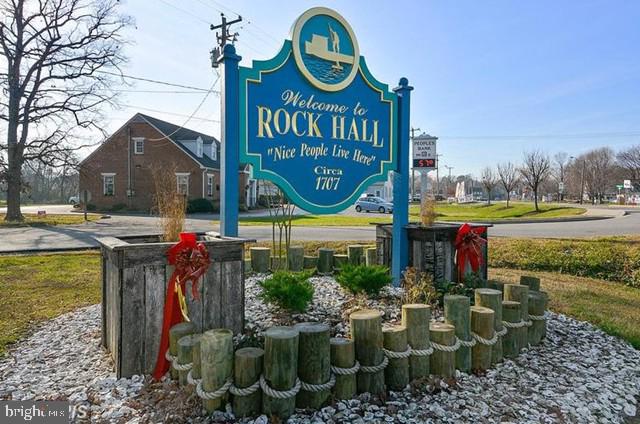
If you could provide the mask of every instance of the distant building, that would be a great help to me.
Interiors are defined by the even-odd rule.
[[[377,182],[369,186],[361,196],[372,195],[381,198],[388,201],[393,201],[393,172],[390,172],[387,181],[381,182]]]
[[[220,198],[220,142],[212,136],[182,127],[138,112],[80,163],[79,191],[89,190],[91,197],[90,203],[103,210],[125,207],[131,209],[147,211],[152,209],[155,191],[152,170],[158,168],[174,173],[177,190],[189,199],[204,198],[217,203]],[[253,206],[255,202],[255,181],[250,181],[248,167],[242,164],[238,172],[240,180],[240,203]]]

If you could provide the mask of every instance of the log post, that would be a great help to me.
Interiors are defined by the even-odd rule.
[[[528,286],[530,291],[540,291],[540,278],[531,276],[522,275],[520,278],[520,284]]]
[[[318,272],[323,275],[328,275],[333,273],[334,263],[334,250],[327,248],[320,248],[318,251],[319,256],[318,259]]]
[[[407,341],[413,350],[428,350],[430,345],[430,337],[429,324],[431,320],[431,311],[430,306],[423,304],[406,304],[402,306],[402,324],[407,330]],[[430,371],[430,358],[426,355],[417,355],[413,354],[409,359],[410,380],[412,381],[429,376]]]
[[[270,248],[264,247],[250,247],[251,269],[257,273],[267,273],[270,268]]]
[[[345,338],[330,338],[331,360],[332,367],[348,370],[355,366],[355,346],[353,340]],[[335,400],[349,399],[353,398],[357,392],[357,382],[356,373],[345,374],[335,373],[336,377],[336,382],[333,391]]]
[[[201,370],[202,378],[201,387],[204,392],[210,393],[222,388],[232,377],[233,359],[234,354],[233,349],[233,331],[226,329],[213,329],[202,334],[200,342],[201,354]],[[203,404],[207,412],[210,413],[224,406],[228,398],[228,394],[209,400],[203,400]]]
[[[348,255],[344,254],[334,254],[333,258],[334,260],[334,270],[339,271],[342,266],[347,263],[348,263]]]
[[[383,338],[381,324],[381,312],[376,310],[365,309],[354,312],[350,315],[351,334],[355,344],[356,356],[358,361],[360,362],[361,368],[357,375],[357,388],[359,393],[368,392],[374,394],[381,394],[385,391],[384,378],[384,368],[371,370],[366,367],[381,367],[385,361],[385,357],[383,351]]]
[[[386,385],[390,390],[401,391],[409,384],[409,360],[407,338],[407,331],[405,327],[397,326],[391,327],[383,328],[383,342],[385,353],[388,357],[389,363],[384,372]],[[396,358],[393,356],[399,356]]]
[[[295,399],[297,383],[297,371],[299,343],[298,331],[292,327],[270,327],[265,333],[265,352],[263,368],[264,372],[264,381],[266,385],[263,389],[262,401],[263,405],[263,413],[269,416],[273,416],[284,421],[295,411]],[[267,390],[274,390],[274,394],[293,390],[294,395],[280,398],[270,395]]]
[[[364,255],[364,245],[349,245],[347,248],[348,262],[353,265],[360,265],[365,263]]]
[[[298,369],[298,377],[302,383],[313,385],[321,385],[329,382],[331,378],[330,345],[330,328],[328,324],[309,322],[296,324],[294,328],[299,332]],[[304,385],[296,397],[296,407],[303,408],[320,409],[327,401],[331,393],[331,388],[320,390],[316,388],[312,390],[307,390]]]
[[[180,385],[184,386],[188,384],[187,374],[192,370],[194,365],[193,358],[193,349],[196,344],[199,349],[199,342],[200,334],[192,334],[180,338],[177,343],[177,362],[178,366],[186,366],[191,365],[191,369],[178,370],[178,380]]]
[[[509,300],[519,302],[521,306],[520,307],[521,320],[526,323],[529,323],[528,312],[528,300],[529,290],[528,286],[516,284],[505,284],[504,300]],[[528,329],[526,325],[518,329],[519,339],[519,350],[526,349],[528,346]]]
[[[500,281],[494,280],[488,280],[487,284],[489,289],[499,290],[497,291],[503,292],[504,290],[504,285],[505,283]]]
[[[245,273],[249,273],[252,272],[251,263],[251,259],[244,259],[243,261],[244,265],[244,269]]]
[[[491,289],[475,289],[475,305],[478,306],[486,307],[494,311],[494,331],[499,334],[503,331],[502,316],[502,291]],[[503,360],[502,336],[499,335],[497,341],[492,350],[492,365]]]
[[[303,261],[303,268],[306,269],[313,269],[317,268],[318,264],[318,257],[316,256],[304,256]]]
[[[544,306],[545,312],[548,310],[549,296],[547,292],[541,291],[540,293],[544,296],[545,300],[545,308]],[[542,330],[542,338],[543,340],[546,336],[547,330],[547,326],[546,321],[545,319],[544,324]]]
[[[474,306],[470,308],[471,310],[471,331],[480,338],[475,337],[476,343],[472,349],[472,370],[476,373],[482,374],[491,367],[492,359],[492,353],[493,347],[498,340],[493,338],[495,334],[494,325],[495,315],[493,310],[485,307],[478,306]]]
[[[365,249],[365,263],[368,267],[369,266],[377,265],[377,248],[375,247],[369,247]]]
[[[456,339],[454,326],[444,323],[434,322],[430,324],[430,334],[431,344],[434,349],[434,351],[430,358],[430,370],[432,374],[445,378],[450,378],[455,376],[455,351],[450,351],[440,350],[444,347],[451,347],[455,345]]]
[[[201,340],[202,334],[194,334],[193,337],[192,352],[192,356],[193,366],[191,370],[191,376],[194,381],[189,383],[194,385],[196,380],[201,380]]]
[[[463,342],[472,343],[470,331],[470,297],[459,295],[444,295],[444,312],[445,322],[455,327],[455,334],[457,338]],[[456,368],[463,372],[468,373],[471,369],[471,346],[461,345],[455,354],[456,358]]]
[[[520,351],[520,339],[519,332],[520,328],[511,328],[507,327],[507,333],[503,338],[503,354],[505,358],[513,358],[517,357]],[[520,304],[519,302],[506,300],[502,302],[502,308],[503,322],[515,324],[521,322]]]
[[[537,345],[542,341],[545,325],[546,327],[545,313],[547,300],[545,295],[546,293],[533,291],[529,293],[528,300],[528,305],[529,319],[532,324],[528,329],[528,342],[532,345]]]
[[[234,367],[234,386],[239,389],[246,389],[253,386],[258,383],[263,369],[264,350],[253,347],[240,348],[235,352]],[[233,408],[234,414],[237,418],[241,418],[255,416],[260,414],[262,403],[262,392],[258,386],[254,392],[248,395],[233,395]]]
[[[289,248],[287,257],[288,261],[288,266],[290,271],[299,272],[303,270],[304,262],[304,246],[291,246]]]
[[[178,340],[187,335],[192,334],[196,332],[196,328],[194,324],[190,322],[182,322],[171,327],[169,331],[169,351],[172,356],[177,358],[178,350]],[[179,378],[179,372],[172,365],[170,369],[170,374],[172,379],[175,380]]]

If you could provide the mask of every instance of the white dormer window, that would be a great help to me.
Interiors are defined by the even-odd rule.
[[[198,157],[202,157],[203,155],[203,141],[200,139],[199,138],[196,142],[196,154]]]
[[[211,145],[211,157],[214,161],[217,160],[217,144],[214,140]]]
[[[136,137],[132,138],[134,145],[134,154],[139,155],[145,154],[144,153],[144,137]]]

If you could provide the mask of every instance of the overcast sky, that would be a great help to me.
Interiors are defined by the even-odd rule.
[[[592,148],[607,145],[617,150],[640,142],[640,2],[628,1],[392,1],[326,1],[320,3],[338,11],[350,22],[369,67],[375,77],[393,87],[401,77],[406,76],[413,86],[411,118],[412,125],[440,138],[438,150],[443,155],[441,165],[454,166],[453,174],[478,173],[482,167],[506,160],[519,161],[525,149],[541,148],[550,153],[562,150],[573,156]],[[122,11],[136,18],[136,26],[128,32],[133,44],[126,49],[131,60],[124,72],[130,75],[204,88],[211,88],[217,76],[210,65],[209,51],[214,44],[214,33],[209,30],[209,23],[218,23],[221,10],[234,19],[239,12],[245,21],[234,28],[240,33],[237,48],[246,66],[254,59],[268,59],[277,52],[295,19],[308,8],[319,5],[318,1],[178,0],[123,0]],[[203,92],[177,93],[127,93],[121,95],[126,108],[112,113],[108,128],[114,131],[137,110],[181,125],[202,103],[188,127],[219,136],[219,96],[212,92],[203,103]],[[131,90],[181,90],[156,84],[137,82]]]

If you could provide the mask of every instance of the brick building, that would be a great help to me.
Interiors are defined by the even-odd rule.
[[[85,159],[81,162],[79,188],[81,194],[86,188],[91,194],[90,203],[102,210],[125,208],[146,211],[152,209],[155,193],[152,169],[161,169],[174,174],[178,191],[184,194],[190,199],[205,198],[217,203],[220,195],[220,143],[214,137],[142,114],[137,113]],[[253,182],[249,180],[249,170],[242,166],[239,172],[240,201],[244,203],[248,197],[247,192]]]

